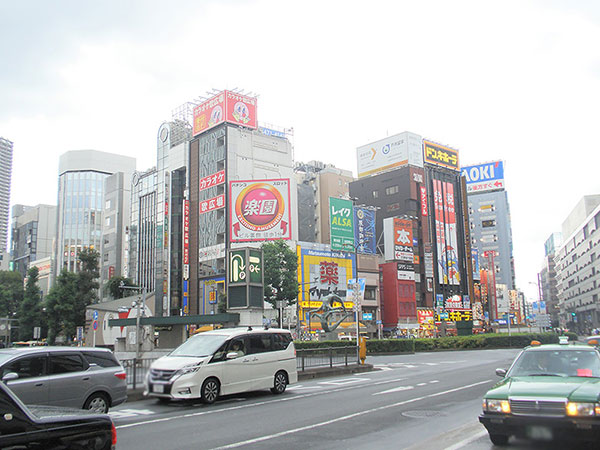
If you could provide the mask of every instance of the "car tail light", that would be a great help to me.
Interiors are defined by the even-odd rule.
[[[116,449],[117,439],[117,434],[116,429],[114,423],[112,423],[111,428],[112,441],[111,441],[113,450],[115,447]]]
[[[118,372],[114,374],[116,377],[122,380],[125,380],[126,378],[126,372],[122,371],[123,372]]]

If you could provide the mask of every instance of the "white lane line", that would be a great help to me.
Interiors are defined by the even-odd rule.
[[[428,383],[418,383],[417,386],[424,386]]]
[[[413,386],[400,386],[395,388],[394,388],[384,391],[372,394],[374,396],[379,395],[386,394],[403,391],[415,389],[414,388]]]
[[[345,379],[340,379],[333,381],[318,382],[321,385],[344,386],[346,385],[359,383],[362,382],[370,381],[370,379],[368,378],[347,378]]]
[[[253,444],[299,432],[318,428],[364,415],[400,406],[422,400],[451,393],[458,391],[463,390],[493,381],[492,379],[487,380],[467,385],[436,393],[414,398],[391,404],[343,416],[327,421],[290,430],[243,441],[216,448],[212,450],[221,450]]]
[[[477,433],[461,441],[456,443],[451,446],[445,448],[444,450],[457,450],[462,448],[472,442],[486,435],[488,431],[484,430],[482,430]]]
[[[432,380],[428,383],[432,384],[439,383],[439,380]]]
[[[111,411],[108,413],[110,417],[117,418],[128,418],[140,416],[152,415],[157,412],[147,409],[120,409],[122,410]]]

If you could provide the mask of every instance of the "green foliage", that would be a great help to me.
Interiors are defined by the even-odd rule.
[[[19,308],[19,340],[33,340],[33,328],[37,326],[42,327],[42,317],[40,289],[38,282],[39,269],[34,266],[29,269],[27,275],[27,279],[24,296]]]
[[[123,283],[123,286],[134,286],[133,281],[129,278],[121,276],[114,276],[105,283],[105,288],[113,299],[119,299],[131,295],[131,292],[125,292],[131,290],[121,289],[121,283]]]
[[[263,255],[264,289],[264,298],[274,306],[276,301],[285,301],[287,305],[292,305],[296,303],[298,293],[297,270],[297,255],[282,239],[277,241],[267,242],[262,245]]]
[[[0,317],[6,317],[13,318],[18,312],[19,306],[23,298],[23,278],[19,272],[11,271],[0,271]]]
[[[383,339],[381,340],[367,340],[367,353],[414,353],[415,349],[415,339]]]
[[[296,341],[294,342],[296,349],[312,349],[317,348],[336,347],[356,347],[356,342],[351,341],[333,340],[329,340],[327,341]]]

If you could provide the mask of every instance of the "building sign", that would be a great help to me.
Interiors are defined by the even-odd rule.
[[[458,256],[458,243],[454,191],[454,187],[452,183],[444,182],[433,179],[433,186],[435,221],[436,243],[438,263],[439,284],[460,285],[460,274]]]
[[[225,258],[225,244],[223,243],[221,244],[217,244],[212,246],[200,248],[199,251],[199,262],[209,261],[214,259]]]
[[[199,214],[203,214],[214,210],[224,208],[225,206],[225,197],[224,193],[217,196],[209,199],[203,200],[199,202]]]
[[[357,247],[357,252],[364,254],[376,254],[376,244],[375,221],[375,210],[367,207],[356,207],[354,210],[354,237]]]
[[[425,186],[420,186],[420,193],[421,211],[421,215],[424,217],[428,216],[428,206],[427,191]]]
[[[469,321],[473,320],[472,311],[452,311],[435,315],[437,323],[445,320],[458,322],[459,321]]]
[[[182,314],[185,315],[189,315],[189,295],[188,280],[184,278],[183,282],[182,297]]]
[[[200,179],[199,186],[199,191],[202,191],[218,185],[224,184],[225,180],[225,169],[218,172],[207,176]]]
[[[383,220],[384,228],[384,251],[386,260],[394,260],[414,263],[413,240],[413,234],[412,221],[410,220],[395,218],[387,218]]]
[[[286,138],[286,136],[285,132],[267,128],[263,127],[259,127],[259,131],[263,134],[267,136],[271,136],[281,138]]]
[[[404,132],[357,148],[357,153],[358,175],[359,178],[379,173],[410,164],[419,167],[423,167],[422,141],[421,136],[408,132]]]
[[[229,181],[230,206],[230,238],[231,242],[262,241],[281,239],[287,240],[291,239],[291,224],[289,179],[275,179],[267,180]]]
[[[303,248],[297,245],[298,265],[299,299],[300,308],[321,308],[321,300],[328,295],[333,294],[346,299],[348,281],[353,278],[355,262],[355,254],[350,252],[340,252]],[[350,300],[345,306],[351,309],[353,305]]]
[[[415,279],[414,267],[413,264],[405,263],[397,263],[397,279],[400,280],[414,281]]]
[[[459,170],[459,164],[458,151],[454,149],[438,144],[423,140],[424,162],[444,167],[455,170]]]
[[[190,204],[189,200],[183,199],[183,223],[182,230],[183,234],[182,238],[183,242],[183,267],[184,279],[187,279],[189,276],[189,240],[190,210]]]
[[[329,197],[330,236],[331,250],[355,251],[353,215],[353,205],[351,200]]]
[[[193,115],[193,137],[225,121],[254,129],[257,129],[257,116],[256,111],[257,99],[253,97],[249,97],[225,90],[194,108]]]
[[[418,323],[422,325],[427,324],[428,324],[432,325],[434,321],[434,311],[431,309],[419,309],[418,307],[417,312],[417,317]]]
[[[477,165],[463,167],[461,170],[461,175],[465,177],[467,190],[468,193],[485,192],[504,188],[504,176],[503,161],[496,161]]]

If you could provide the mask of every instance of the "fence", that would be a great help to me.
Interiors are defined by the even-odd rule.
[[[343,347],[328,347],[309,349],[296,349],[297,361],[297,368],[300,373],[310,368],[318,368],[340,366],[347,366],[350,364],[356,364],[357,360],[357,354],[356,347],[352,346],[347,346]]]
[[[145,377],[147,373],[152,362],[155,361],[155,358],[138,359],[132,358],[134,359],[125,359],[120,361],[124,368],[126,373],[126,378],[127,386],[136,389],[136,387],[143,385]]]

